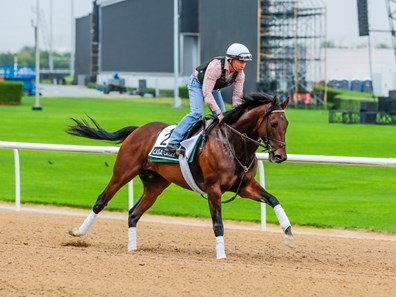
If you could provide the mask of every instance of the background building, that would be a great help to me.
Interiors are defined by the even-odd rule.
[[[194,68],[203,62],[215,56],[224,55],[228,46],[235,42],[243,43],[249,48],[253,56],[253,61],[248,63],[245,71],[246,75],[245,92],[261,90],[286,96],[294,92],[309,92],[313,82],[323,80],[323,57],[320,44],[324,35],[324,7],[318,5],[323,2],[319,0],[282,1],[258,0],[179,0],[179,86],[185,85]],[[76,82],[96,81],[100,84],[117,72],[126,79],[126,86],[138,87],[140,80],[145,79],[148,87],[159,89],[173,89],[174,80],[173,41],[173,0],[96,0],[91,14],[76,20],[76,41],[75,68]],[[232,91],[229,87],[224,93]]]
[[[148,87],[163,89],[173,89],[173,0],[124,0],[118,1],[98,0],[94,5],[93,13],[87,16],[76,20],[76,64],[75,68],[76,80],[84,81],[86,79],[100,83],[110,77],[116,72],[126,79],[127,86],[137,87],[139,79],[146,79]],[[198,0],[180,0],[179,4],[180,18],[179,26],[180,56],[180,84],[185,83],[193,68],[199,64],[198,15]],[[97,43],[97,52],[95,52],[95,43]]]

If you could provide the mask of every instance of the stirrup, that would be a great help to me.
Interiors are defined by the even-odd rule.
[[[181,155],[184,156],[186,152],[186,149],[182,146],[180,146],[177,150],[176,148],[175,155],[177,156]]]
[[[164,148],[164,152],[165,151],[169,153],[176,154],[176,152],[179,148],[180,146],[179,144],[175,145],[171,145],[169,144]]]

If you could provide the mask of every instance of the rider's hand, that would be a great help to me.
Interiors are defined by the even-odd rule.
[[[221,122],[223,120],[224,116],[225,115],[221,114],[216,117],[220,120],[218,121]]]

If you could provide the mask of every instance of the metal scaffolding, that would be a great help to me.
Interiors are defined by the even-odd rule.
[[[90,13],[91,38],[90,61],[90,66],[89,81],[92,82],[96,82],[97,77],[99,70],[99,9],[100,9],[98,4],[94,0],[93,5],[93,10],[91,14]]]
[[[390,31],[392,36],[392,43],[395,54],[395,58],[396,56],[396,33],[395,29],[396,25],[396,0],[386,0],[386,5],[389,22]]]
[[[258,85],[261,90],[274,93],[281,96],[291,96],[296,104],[304,100],[323,102],[322,95],[313,92],[313,85],[325,79],[325,53],[324,49],[326,26],[325,21],[326,7],[322,0],[261,0],[259,44],[260,48],[260,56],[258,76]]]

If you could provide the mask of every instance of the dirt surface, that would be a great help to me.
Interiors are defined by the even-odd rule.
[[[278,231],[260,232],[257,225],[225,222],[225,240],[227,260],[215,260],[215,242],[210,223],[205,220],[187,220],[162,217],[144,216],[138,226],[138,251],[127,252],[127,231],[126,214],[104,213],[100,215],[87,235],[82,238],[73,238],[67,234],[70,228],[81,224],[87,211],[70,213],[68,209],[62,209],[62,214],[48,214],[7,210],[0,208],[0,296],[298,296],[396,296],[396,235],[295,228],[295,248],[289,248],[283,244],[283,234]]]

